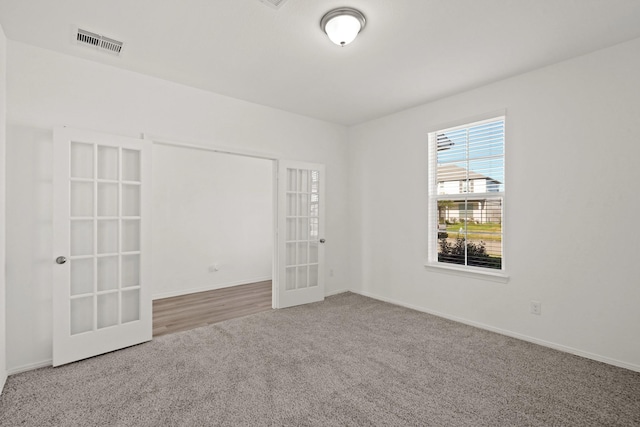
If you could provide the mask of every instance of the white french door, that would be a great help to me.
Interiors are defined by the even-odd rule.
[[[324,165],[290,161],[278,161],[278,251],[277,255],[278,273],[277,290],[274,294],[275,308],[282,308],[324,300],[325,295],[324,276],[324,204],[325,172]]]
[[[151,340],[152,334],[152,318],[150,284],[150,200],[151,181],[150,166],[151,146],[147,141],[67,128],[59,128],[54,130],[54,177],[53,184],[54,206],[54,234],[53,319],[53,366],[60,365]]]

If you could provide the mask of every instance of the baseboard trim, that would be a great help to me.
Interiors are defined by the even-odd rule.
[[[51,359],[29,364],[24,365],[17,367],[9,369],[7,373],[9,376],[17,374],[24,372],[46,367],[52,366],[52,360]]]
[[[375,299],[429,314],[507,336],[536,344],[561,351],[578,356],[637,372],[640,372],[640,365],[632,364],[574,348],[499,328],[455,316],[450,315],[390,298],[384,297],[370,292],[350,289],[342,289],[328,292],[325,296],[331,296],[346,292],[351,292]],[[50,366],[52,365],[52,360],[46,360],[29,364],[13,368],[7,370],[7,376],[13,375],[23,372]],[[0,394],[6,378],[0,387]],[[257,281],[271,280],[270,279],[254,280]],[[226,286],[234,286],[241,283]]]
[[[4,372],[0,378],[0,395],[2,394],[4,387],[5,384],[7,379],[7,374],[5,373]]]
[[[464,324],[482,329],[543,346],[589,359],[634,371],[640,372],[640,365],[633,364],[571,347],[525,335],[515,332],[495,327],[455,316],[450,315],[418,306],[389,298],[380,296],[366,291],[350,290],[351,292],[382,301],[401,306]]]
[[[271,275],[266,277],[262,277],[239,280],[240,281],[229,282],[222,284],[218,284],[207,286],[202,287],[185,289],[160,293],[152,295],[152,300],[167,298],[186,295],[194,293],[204,292],[214,290],[240,285],[272,280]]]

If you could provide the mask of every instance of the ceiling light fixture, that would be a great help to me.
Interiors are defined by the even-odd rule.
[[[352,8],[344,7],[331,10],[324,15],[320,22],[321,29],[325,32],[331,41],[336,44],[343,47],[353,41],[361,30],[365,27],[366,20],[363,14],[359,11]]]

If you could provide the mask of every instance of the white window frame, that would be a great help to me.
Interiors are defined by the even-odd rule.
[[[498,192],[477,193],[480,196],[485,195],[502,198],[502,251],[501,270],[495,269],[438,262],[438,227],[432,226],[438,222],[437,202],[442,199],[455,200],[464,200],[468,198],[468,194],[452,195],[439,195],[437,179],[437,154],[436,133],[471,127],[503,119],[505,128],[504,163],[504,172],[506,177],[506,111],[489,113],[479,117],[459,121],[455,123],[443,126],[439,126],[428,133],[428,241],[427,262],[425,266],[428,270],[438,272],[496,281],[504,283],[508,282],[509,277],[507,273],[505,260],[506,250],[505,240],[506,183],[504,183],[504,191]]]

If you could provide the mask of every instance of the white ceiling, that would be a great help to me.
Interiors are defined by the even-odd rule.
[[[254,0],[0,0],[0,23],[9,39],[120,67],[237,98],[332,122],[349,125],[359,123],[621,42],[640,37],[640,0],[287,0],[278,10]],[[342,48],[331,43],[319,27],[320,18],[329,10],[340,5],[359,8],[367,17],[367,26],[352,45]],[[122,56],[116,58],[73,43],[72,32],[78,27],[126,42]]]

